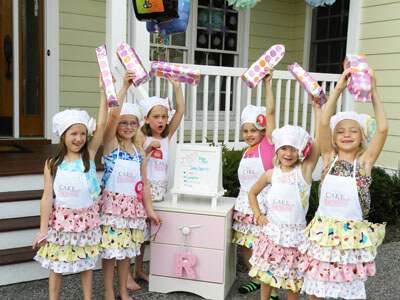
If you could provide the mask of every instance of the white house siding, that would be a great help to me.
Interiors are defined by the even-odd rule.
[[[400,54],[400,1],[388,0],[364,0],[362,3],[360,42],[360,52],[366,54],[369,64],[376,71],[379,93],[384,103],[387,116],[389,120],[389,135],[383,151],[377,164],[390,168],[398,169],[400,161]],[[373,114],[372,105],[356,103],[356,110]]]

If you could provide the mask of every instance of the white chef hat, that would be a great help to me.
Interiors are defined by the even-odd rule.
[[[87,112],[83,110],[72,109],[69,109],[59,112],[53,116],[53,132],[60,136],[71,126],[75,124],[82,124],[86,126],[89,136],[94,131],[96,127],[96,123],[94,119],[89,116]]]
[[[298,126],[286,125],[286,126],[276,129],[272,133],[272,142],[275,146],[275,152],[277,152],[281,147],[286,146],[291,146],[299,151],[299,159],[302,161],[310,153],[304,153],[305,148],[309,145],[311,145],[312,138],[303,128]]]
[[[357,122],[359,124],[363,131],[367,139],[367,143],[371,141],[372,136],[376,133],[376,121],[370,116],[366,114],[361,114],[354,111],[346,111],[342,112],[339,112],[330,118],[330,127],[333,132],[338,123],[342,121],[343,120],[353,120]]]
[[[158,105],[165,107],[168,111],[168,112],[171,110],[168,98],[162,98],[154,96],[140,101],[140,103],[139,103],[143,111],[143,116],[147,117],[152,108]]]
[[[249,103],[243,110],[241,116],[241,126],[245,123],[249,123],[254,124],[257,129],[262,130],[260,129],[265,129],[266,125],[266,109],[265,107],[250,105]]]
[[[120,113],[121,117],[123,115],[132,115],[136,117],[137,117],[139,122],[141,121],[142,117],[141,107],[139,105],[131,103],[124,102]]]

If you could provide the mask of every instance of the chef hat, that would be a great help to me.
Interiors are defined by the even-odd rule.
[[[140,106],[136,104],[130,103],[125,102],[124,104],[123,102],[122,108],[120,113],[121,117],[123,115],[132,115],[138,118],[139,123],[140,122],[142,118],[142,115]]]
[[[60,136],[71,126],[75,124],[82,124],[86,126],[89,136],[95,130],[96,126],[95,120],[89,116],[87,112],[83,110],[72,109],[68,109],[63,111],[59,112],[53,116],[53,132]]]
[[[372,137],[373,137],[376,132],[376,122],[373,118],[366,114],[360,114],[354,111],[346,111],[342,112],[339,112],[330,118],[330,128],[331,128],[333,132],[338,123],[342,121],[343,120],[353,120],[357,122],[359,124],[363,131],[367,139],[367,143],[369,143]]]
[[[140,101],[140,106],[142,107],[143,111],[143,115],[146,117],[148,117],[148,115],[152,108],[158,105],[165,107],[168,111],[169,112],[170,111],[170,107],[168,98],[162,98],[154,96]]]
[[[251,105],[247,105],[243,110],[241,116],[241,126],[245,123],[249,123],[254,124],[257,129],[262,130],[260,129],[265,129],[266,125],[266,111],[265,107]]]
[[[298,126],[286,125],[286,126],[276,129],[272,132],[272,142],[275,146],[275,152],[277,152],[281,147],[286,146],[291,146],[299,151],[299,159],[302,161],[309,155],[311,148],[310,148],[312,140],[311,136],[303,128]],[[307,151],[304,150],[307,148]]]

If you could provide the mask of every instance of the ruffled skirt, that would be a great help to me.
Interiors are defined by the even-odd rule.
[[[375,259],[377,252],[377,248],[383,241],[385,233],[385,224],[374,224],[367,221],[343,221],[328,217],[316,216],[307,227],[305,231],[307,241],[299,247],[300,251],[306,255],[306,257],[301,266],[301,270],[304,274],[304,283],[302,292],[324,298],[365,299],[366,297],[364,282],[371,276],[375,275]]]
[[[303,281],[300,266],[304,259],[297,247],[304,239],[302,237],[305,225],[288,225],[270,223],[262,228],[259,239],[255,242],[252,256],[250,260],[251,268],[249,274],[251,277],[255,277],[263,283],[276,288],[281,288],[289,290],[293,292],[299,292],[302,286]]]
[[[43,267],[51,270],[57,273],[77,273],[88,270],[94,269],[101,250],[101,242],[102,234],[99,226],[100,222],[98,210],[99,208],[98,203],[94,203],[92,206],[85,208],[71,209],[55,205],[49,220],[49,230],[46,242],[38,251],[34,259],[40,263]]]
[[[155,202],[159,202],[164,200],[164,197],[167,191],[168,186],[168,182],[166,181],[150,181],[150,186],[152,201]]]
[[[115,259],[120,260],[137,256],[140,254],[140,247],[144,240],[144,233],[146,226],[146,219],[147,215],[145,211],[143,203],[137,197],[104,191],[100,200],[101,208],[101,217],[100,217],[102,233],[102,238],[101,242],[102,252],[101,257],[104,259]]]

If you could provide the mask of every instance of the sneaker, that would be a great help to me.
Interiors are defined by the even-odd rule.
[[[249,281],[249,282],[241,286],[238,291],[241,294],[245,294],[253,292],[259,290],[261,285],[258,283],[252,282],[254,281]]]

